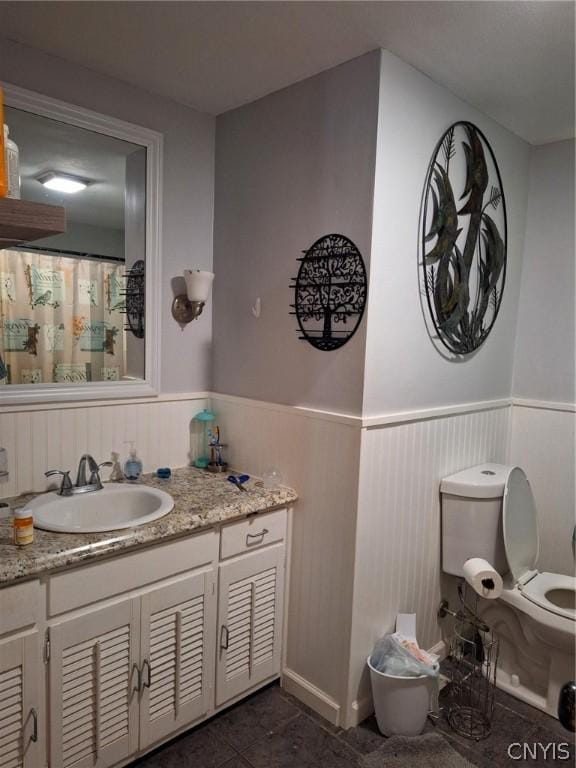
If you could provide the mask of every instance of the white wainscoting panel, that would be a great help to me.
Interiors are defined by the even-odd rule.
[[[190,424],[194,415],[208,405],[208,400],[191,394],[188,398],[166,396],[145,401],[101,402],[94,404],[79,403],[58,407],[53,404],[48,406],[11,406],[0,411],[0,446],[8,450],[9,482],[0,483],[0,497],[7,497],[30,491],[43,491],[56,485],[54,478],[46,479],[43,473],[50,468],[70,470],[74,478],[80,456],[88,451],[98,462],[109,460],[112,451],[119,452],[122,465],[126,458],[130,447],[125,442],[132,440],[143,463],[145,472],[153,471],[160,466],[181,467],[190,464],[190,454],[196,454],[198,433]],[[107,477],[109,470],[103,469],[103,478]]]
[[[522,467],[528,476],[534,495],[539,517],[540,551],[538,565],[539,570],[574,575],[574,559],[571,542],[575,521],[576,498],[575,491],[575,436],[576,414],[573,407],[564,409],[553,403],[546,407],[546,402],[529,405],[513,405],[512,427],[509,463]]]
[[[440,641],[441,633],[436,614],[441,595],[440,524],[439,484],[442,477],[466,467],[486,461],[505,462],[508,441],[510,406],[495,409],[362,430],[360,481],[353,607],[350,680],[343,722],[346,727],[353,724],[356,718],[368,715],[370,708],[369,678],[366,672],[366,658],[378,637],[394,629],[397,612],[417,614],[418,639],[422,647],[430,648]]]
[[[342,423],[315,412],[294,408],[284,408],[213,394],[212,399],[225,442],[229,444],[228,454],[231,465],[261,476],[267,467],[275,466],[281,471],[283,482],[297,489],[299,497],[293,513],[287,639],[285,654],[289,689],[334,722],[339,722],[339,706],[345,696],[349,653],[360,442],[360,425]]]

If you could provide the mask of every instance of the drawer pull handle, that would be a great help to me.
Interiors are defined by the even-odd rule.
[[[229,631],[227,625],[222,625],[221,629],[220,638],[220,650],[227,650],[229,646]],[[225,641],[224,638],[224,634],[225,636]]]
[[[38,742],[38,715],[36,709],[32,707],[31,713],[33,720],[33,732],[31,738],[31,742]]]
[[[261,544],[263,540],[265,535],[269,533],[269,529],[264,528],[258,533],[248,533],[246,536],[246,546],[251,546]],[[254,541],[250,540],[252,539],[257,539]]]
[[[142,689],[151,687],[152,678],[151,677],[151,666],[149,660],[145,659],[142,664],[142,678],[143,676],[145,666],[147,669],[147,674],[146,681],[144,681],[142,685]]]

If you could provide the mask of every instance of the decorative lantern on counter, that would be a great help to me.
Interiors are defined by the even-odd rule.
[[[211,424],[215,421],[216,415],[207,409],[203,410],[194,416],[194,421],[198,427],[200,447],[200,455],[192,462],[195,467],[204,469],[208,467],[210,460],[212,433]]]

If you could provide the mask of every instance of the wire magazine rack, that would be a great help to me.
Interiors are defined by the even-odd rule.
[[[448,721],[453,730],[470,740],[480,740],[488,737],[491,732],[495,703],[496,675],[499,647],[499,641],[486,623],[481,620],[478,614],[478,596],[465,582],[458,587],[461,608],[455,615],[454,633],[450,641],[450,654],[452,663],[449,699],[446,713]]]

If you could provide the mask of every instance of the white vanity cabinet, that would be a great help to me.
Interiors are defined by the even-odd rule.
[[[75,768],[111,766],[197,720],[210,710],[213,667],[215,593],[214,569],[210,569],[184,577],[170,584],[147,591],[141,595],[55,624],[50,629],[50,660],[49,679],[50,701],[51,766],[55,768]]]
[[[44,702],[45,691],[43,674],[41,633],[38,626],[42,615],[40,601],[40,581],[35,579],[0,591],[0,768],[37,768],[45,763],[45,738],[46,716]]]
[[[276,510],[138,551],[131,551],[0,590],[0,768],[92,768],[122,767],[137,757],[280,674],[287,510]],[[48,699],[47,717],[42,701]]]
[[[138,749],[138,692],[137,687],[139,654],[138,597],[55,624],[50,630],[49,688],[50,692],[50,764],[52,768],[111,766]]]
[[[218,651],[216,682],[216,704],[221,705],[261,682],[280,673],[281,659],[281,641],[284,588],[286,511],[280,510],[227,526],[222,532],[220,552],[231,558],[219,564]]]
[[[59,614],[54,620],[49,620],[50,768],[109,768],[208,714],[213,689],[217,559],[219,536],[214,530],[188,538],[52,576],[49,583],[48,612]]]
[[[5,768],[36,768],[44,763],[42,750],[43,744],[39,731],[39,718],[44,716],[44,708],[42,704],[42,688],[40,682],[40,651],[39,632],[33,632],[0,641],[0,767]]]
[[[211,571],[193,575],[173,584],[150,591],[142,597],[141,622],[141,649],[142,659],[140,691],[140,748],[142,749],[207,714],[212,705],[214,662],[216,593],[215,584],[215,572]]]

